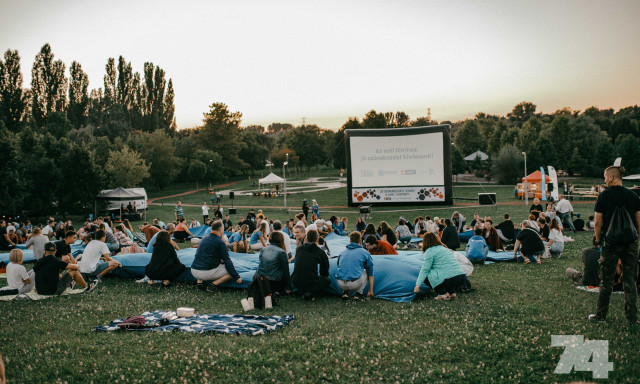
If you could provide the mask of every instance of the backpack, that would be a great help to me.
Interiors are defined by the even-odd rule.
[[[254,308],[259,309],[263,309],[265,306],[265,296],[271,296],[272,300],[272,305],[275,306],[275,297],[273,294],[270,283],[268,279],[261,275],[256,273],[253,277],[253,281],[249,285],[247,292],[247,297],[253,298],[254,304]]]
[[[612,214],[604,240],[607,245],[625,245],[637,241],[638,235],[637,229],[634,225],[630,215],[624,206],[621,205],[616,207]]]

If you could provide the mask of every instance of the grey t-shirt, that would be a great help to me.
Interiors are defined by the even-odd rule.
[[[44,235],[39,235],[37,236],[32,236],[26,243],[25,245],[28,249],[33,244],[33,254],[36,260],[40,260],[44,254],[44,245],[50,240]]]

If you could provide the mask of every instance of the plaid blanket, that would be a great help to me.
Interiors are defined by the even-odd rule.
[[[142,314],[148,324],[158,324],[154,326],[147,326],[135,331],[150,331],[165,332],[179,330],[183,332],[198,333],[212,332],[226,334],[259,335],[269,333],[285,326],[295,319],[295,316],[291,314],[283,316],[236,315],[232,314],[221,314],[195,315],[191,317],[181,317],[170,321],[168,325],[159,326],[159,323],[163,316],[171,313],[166,311],[154,311],[152,312],[146,312]],[[114,331],[121,329],[116,325],[121,323],[126,319],[118,319],[105,326],[100,326],[93,328],[98,331]]]

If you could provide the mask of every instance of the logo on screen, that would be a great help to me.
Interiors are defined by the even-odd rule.
[[[362,170],[361,173],[361,177],[374,177],[374,172],[371,170]]]
[[[416,174],[416,170],[414,169],[410,169],[412,170],[401,170],[401,175],[414,175]]]

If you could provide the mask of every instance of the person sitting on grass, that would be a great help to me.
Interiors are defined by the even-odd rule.
[[[135,241],[135,238],[133,234],[133,229],[128,219],[124,219],[122,223],[124,230],[127,235],[133,241]]]
[[[452,250],[456,250],[461,245],[457,229],[455,227],[450,219],[444,219],[446,226],[442,232],[441,241],[448,248]]]
[[[104,231],[105,233],[105,239],[104,241],[110,252],[119,252],[120,248],[121,248],[120,244],[113,233],[106,230],[107,226],[104,222],[99,225],[99,229]]]
[[[366,223],[362,217],[358,217],[356,224],[356,231],[363,233],[366,228]]]
[[[491,218],[486,218],[484,223],[484,227],[482,231],[482,234],[485,239],[487,244],[490,251],[497,252],[501,252],[503,249],[502,243],[497,231],[493,226],[493,222]]]
[[[290,292],[291,280],[289,270],[289,263],[287,254],[285,250],[285,238],[281,232],[274,230],[269,237],[269,244],[259,252],[259,264],[255,275],[260,275],[269,280],[272,291],[282,294],[287,294]]]
[[[308,301],[314,300],[316,295],[320,292],[324,291],[330,284],[331,280],[329,276],[329,262],[325,253],[318,245],[319,236],[316,230],[310,230],[306,235],[306,243],[296,248],[296,261],[294,265],[294,270],[292,278],[293,283],[297,289],[303,293],[303,298]]]
[[[330,217],[329,222],[333,223],[332,224],[332,229],[337,235],[341,236],[344,228],[342,223],[336,215]]]
[[[543,241],[548,241],[548,240],[550,229],[549,225],[548,225],[546,220],[547,218],[541,215],[537,220],[536,223],[537,221],[538,228],[540,228],[540,236]]]
[[[24,245],[29,249],[32,248],[34,257],[38,260],[42,258],[44,254],[44,245],[50,240],[46,236],[42,235],[41,229],[35,226],[32,231],[31,236]]]
[[[171,234],[167,231],[162,231],[157,234],[151,258],[149,263],[145,269],[145,275],[151,280],[162,280],[162,287],[166,288],[182,274],[186,270],[186,266],[180,262],[177,256],[176,250],[171,239]]]
[[[273,224],[273,229],[272,233],[274,232],[278,232],[283,235],[283,239],[284,249],[287,254],[287,258],[290,259],[292,254],[291,247],[288,235],[285,234],[282,230],[282,224],[279,220],[275,220]]]
[[[582,250],[582,272],[572,268],[567,268],[565,272],[568,278],[572,280],[576,285],[581,286],[597,287],[600,285],[599,266],[599,261],[601,254],[600,247],[597,243],[595,236],[593,236],[592,241],[593,246]],[[622,291],[622,268],[621,261],[618,260],[614,282],[614,291]]]
[[[33,270],[27,271],[23,265],[23,252],[19,249],[13,249],[9,255],[9,263],[6,268],[6,275],[8,286],[0,289],[0,291],[11,291],[16,294],[24,294],[29,292],[35,287],[35,273]]]
[[[306,232],[306,228],[302,225],[298,224],[296,224],[293,229],[293,232],[294,238],[296,242],[296,247],[299,247],[303,245],[305,241]],[[295,258],[295,255],[292,257]]]
[[[153,248],[156,241],[158,235],[161,231],[155,233],[148,243],[147,248],[147,253],[153,253]],[[166,226],[166,232],[168,232],[170,236],[174,233],[175,229],[175,224],[171,223]],[[170,238],[170,243],[174,248],[176,251],[180,250],[179,246],[172,240]]]
[[[249,241],[249,245],[251,250],[258,251],[267,246],[267,241],[265,237],[267,230],[267,221],[262,221],[259,228],[254,231]]]
[[[384,240],[378,240],[372,236],[368,236],[365,240],[365,246],[371,255],[396,255],[398,254],[394,247],[388,242]]]
[[[486,259],[489,249],[484,237],[482,235],[482,230],[478,225],[474,229],[474,235],[469,240],[466,247],[466,255],[469,260],[474,264],[483,264]]]
[[[367,237],[372,236],[377,240],[380,240],[381,238],[379,234],[377,232],[374,225],[372,223],[368,223],[366,227],[363,234],[362,235],[362,241],[365,241]]]
[[[342,291],[342,300],[349,300],[351,290],[355,292],[353,299],[359,301],[364,299],[363,292],[368,280],[369,284],[369,289],[367,294],[367,298],[371,298],[375,295],[373,294],[374,278],[374,264],[371,255],[368,251],[364,250],[361,244],[361,234],[358,232],[352,232],[349,236],[351,243],[347,245],[345,250],[340,253],[337,263],[338,270],[336,277],[338,285]]]
[[[182,218],[178,219],[178,223],[175,228],[173,235],[177,242],[181,243],[185,241],[188,237],[194,237],[190,231],[189,230],[186,224],[186,220],[183,216]]]
[[[417,237],[421,237],[429,231],[427,224],[424,220],[422,216],[415,218],[414,225],[414,235]]]
[[[466,219],[463,215],[456,211],[455,210],[451,218],[452,223],[459,233],[463,232],[466,224]]]
[[[114,235],[118,241],[120,245],[120,254],[144,253],[145,251],[136,243],[129,237],[125,231],[126,228],[121,224],[117,224],[119,225],[114,226]]]
[[[0,220],[0,251],[9,251],[15,248],[16,247],[16,243],[11,240],[8,234],[6,222],[4,220]]]
[[[521,230],[516,239],[514,247],[514,259],[517,260],[517,257],[518,250],[524,259],[524,264],[528,264],[530,262],[536,262],[541,265],[541,256],[545,250],[545,246],[537,231],[529,226],[532,221],[530,220],[524,220],[521,224]]]
[[[379,233],[381,237],[381,240],[388,242],[390,244],[394,247],[397,245],[398,240],[395,232],[389,225],[386,221],[381,221],[379,229]]]
[[[238,231],[234,232],[229,239],[229,240],[232,245],[232,251],[236,253],[247,253],[249,249],[248,241],[247,239],[249,227],[245,224],[241,225]]]
[[[72,264],[76,264],[77,262],[73,256],[70,245],[74,244],[77,239],[77,234],[73,231],[69,231],[64,234],[64,239],[60,240],[54,242],[56,246],[56,257],[68,263]]]
[[[551,256],[555,258],[559,258],[564,249],[564,236],[559,225],[556,220],[551,220],[550,230],[549,233],[547,246],[550,247],[550,252]]]
[[[37,292],[42,295],[60,295],[65,291],[67,287],[72,287],[76,284],[84,288],[88,293],[92,290],[99,284],[100,280],[94,280],[91,284],[87,285],[80,272],[78,264],[70,264],[55,257],[56,247],[54,243],[50,242],[45,245],[45,253],[42,259],[38,260],[34,266],[33,270],[35,273],[35,287]],[[70,272],[61,276],[60,272],[66,270]]]
[[[445,247],[436,234],[432,233],[426,233],[423,239],[423,244],[424,258],[423,265],[418,276],[414,290],[415,294],[420,292],[420,287],[423,283],[431,287],[437,294],[436,300],[448,300],[452,298],[457,298],[456,292],[466,281],[466,274],[458,262],[453,252]]]
[[[576,214],[576,218],[577,219],[573,220],[573,224],[577,232],[578,231],[585,231],[585,222],[582,218],[581,220],[581,214],[579,213]]]
[[[205,290],[209,292],[216,292],[219,285],[224,283],[233,279],[238,284],[242,284],[242,279],[236,270],[229,256],[227,247],[222,238],[224,231],[224,227],[221,220],[215,220],[212,224],[212,233],[208,236],[204,237],[198,245],[194,260],[191,266],[191,273],[197,280],[197,285],[198,289]]]
[[[398,226],[396,228],[396,236],[399,242],[400,243],[404,245],[410,243],[410,242],[412,238],[412,234],[404,219],[400,218],[398,222]]]
[[[515,238],[515,225],[511,219],[509,213],[505,213],[503,217],[504,217],[504,221],[495,226],[496,231],[497,231],[499,236],[504,243],[512,243]]]
[[[89,243],[84,250],[78,265],[83,276],[90,278],[95,278],[100,281],[104,276],[117,268],[122,267],[121,263],[111,258],[111,252],[104,242],[106,237],[105,230],[98,230],[95,234],[95,239],[90,242]]]

